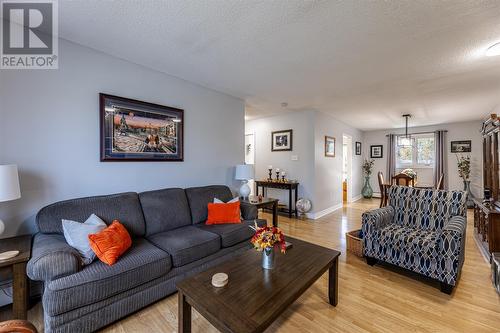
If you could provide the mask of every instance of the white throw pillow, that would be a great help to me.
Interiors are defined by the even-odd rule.
[[[221,200],[217,198],[214,198],[213,203],[217,204],[226,203]],[[237,197],[235,198],[234,198],[227,202],[228,203],[234,203],[239,201],[239,198]],[[241,208],[240,210],[240,220],[244,220],[243,219],[241,212]]]
[[[98,233],[99,232],[107,227],[106,223],[93,213],[84,223],[62,219],[62,225],[65,238],[68,244],[77,250],[80,254],[83,264],[86,265],[90,264],[94,260],[96,255],[91,248],[89,243],[88,236],[90,234]]]

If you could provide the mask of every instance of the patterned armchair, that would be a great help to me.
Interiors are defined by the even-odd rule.
[[[369,265],[373,265],[379,260],[405,268],[440,281],[441,285],[441,291],[450,295],[458,279],[464,260],[466,227],[467,223],[466,216],[467,212],[465,191],[444,191],[394,186],[389,189],[389,203],[387,207],[376,209],[363,214],[362,223],[364,254]]]

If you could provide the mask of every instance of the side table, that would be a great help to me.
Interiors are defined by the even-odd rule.
[[[0,268],[10,266],[12,270],[13,280],[13,319],[27,319],[28,283],[26,272],[26,265],[31,256],[31,249],[32,235],[24,235],[4,239],[0,239],[0,253],[8,251],[18,250],[19,254],[15,257],[6,260],[0,261]]]
[[[252,205],[258,208],[271,208],[273,217],[272,220],[273,226],[277,227],[278,225],[278,204],[279,200],[278,199],[263,197],[261,201],[258,200],[258,197],[254,196],[251,196],[247,199],[243,199],[244,202]]]

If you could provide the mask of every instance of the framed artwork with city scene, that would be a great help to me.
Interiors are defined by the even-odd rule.
[[[183,161],[183,127],[184,121],[182,109],[159,105],[100,93],[100,145],[101,161]]]
[[[275,131],[271,133],[271,137],[272,143],[271,151],[292,151],[293,149],[293,133],[292,129],[288,129],[290,130]]]
[[[452,141],[451,144],[451,152],[454,153],[460,153],[471,152],[471,140],[466,140],[462,141]]]

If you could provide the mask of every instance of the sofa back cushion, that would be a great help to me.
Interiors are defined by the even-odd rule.
[[[192,222],[194,224],[200,223],[206,221],[208,216],[208,203],[213,203],[214,198],[217,198],[225,202],[226,202],[232,199],[232,193],[228,186],[221,185],[210,185],[212,186],[198,187],[194,187],[185,189],[191,212]]]
[[[139,196],[145,218],[146,226],[146,235],[149,236],[157,233],[166,231],[188,225],[191,225],[191,218],[189,206],[184,189],[176,188],[172,188],[170,189],[166,189],[144,192],[140,193]]]
[[[36,222],[40,232],[45,233],[52,233],[63,234],[62,219],[66,219],[80,222],[84,222],[91,214],[95,214],[109,225],[116,219],[122,223],[132,236],[143,236],[145,232],[145,223],[141,207],[137,193],[131,192],[118,194],[80,198],[63,201],[52,204],[41,209],[38,213],[36,218]]]
[[[467,209],[466,206],[466,197],[465,192],[461,191],[428,190],[402,186],[392,186],[389,191],[389,205],[395,209],[394,222],[407,227],[424,230],[441,231],[447,221],[453,216],[466,216]]]

